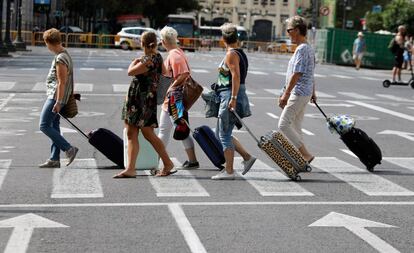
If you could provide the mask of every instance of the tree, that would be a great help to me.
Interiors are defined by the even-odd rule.
[[[405,25],[409,34],[414,34],[414,2],[407,0],[394,0],[389,4],[387,5],[382,15],[383,20],[385,29],[395,32],[399,25]]]
[[[368,12],[366,15],[366,25],[368,30],[372,32],[373,32],[384,29],[383,22],[383,18],[381,13],[374,13]]]

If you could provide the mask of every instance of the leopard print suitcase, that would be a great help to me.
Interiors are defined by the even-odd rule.
[[[290,178],[293,180],[300,180],[301,178],[298,174],[301,172],[310,172],[311,168],[305,160],[299,151],[290,143],[282,133],[275,131],[271,131],[261,137],[258,143],[259,148],[265,152],[286,174]]]
[[[293,180],[300,180],[301,178],[298,174],[301,172],[309,172],[313,169],[309,165],[305,160],[299,151],[292,145],[282,133],[275,131],[271,131],[266,134],[259,139],[255,136],[244,122],[236,112],[232,111],[241,124],[242,124],[257,143],[260,149],[264,151],[287,175],[287,176]]]

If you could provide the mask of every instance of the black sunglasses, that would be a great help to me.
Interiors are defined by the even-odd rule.
[[[296,28],[289,28],[291,29],[287,29],[287,33],[289,33]]]

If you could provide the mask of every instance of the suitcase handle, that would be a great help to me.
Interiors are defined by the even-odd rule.
[[[237,112],[232,109],[229,109],[231,113],[232,112],[240,122],[246,129],[248,132],[253,138],[257,143],[258,144],[260,143],[258,139],[257,138],[248,127],[240,117],[237,113]]]
[[[72,122],[67,118],[59,113],[57,114],[60,116],[65,120],[74,128],[83,136],[88,140],[89,140],[89,137],[79,128]]]

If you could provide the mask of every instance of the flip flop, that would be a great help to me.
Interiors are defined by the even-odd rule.
[[[123,173],[120,173],[113,176],[114,179],[123,179],[132,178],[136,178],[136,175],[127,175]]]
[[[179,170],[172,168],[174,169],[172,169],[167,173],[163,173],[163,170],[157,170],[155,176],[158,177],[165,177],[176,173]]]

